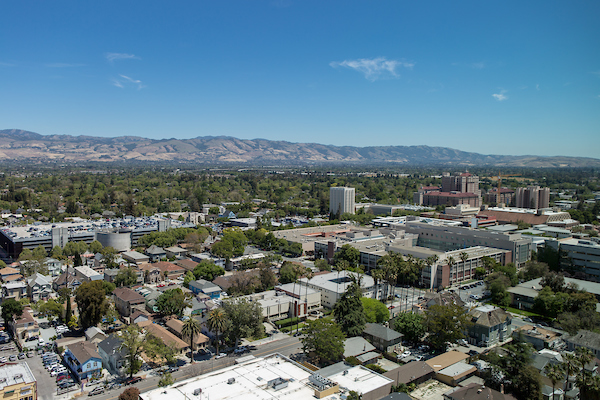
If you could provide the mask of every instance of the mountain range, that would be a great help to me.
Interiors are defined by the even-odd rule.
[[[163,139],[159,140],[133,136],[105,137],[58,135],[45,135],[17,129],[0,130],[0,162],[32,163],[131,162],[144,162],[214,164],[281,165],[368,164],[437,165],[483,165],[503,167],[600,167],[600,159],[562,156],[523,156],[489,155],[462,151],[446,147],[418,146],[377,146],[359,147],[326,145],[314,143],[296,143],[258,139],[248,140],[222,136],[210,136],[187,139]]]

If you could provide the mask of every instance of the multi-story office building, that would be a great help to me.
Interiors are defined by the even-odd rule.
[[[479,180],[478,176],[473,175],[469,173],[466,173],[451,175],[448,173],[444,173],[442,177],[442,192],[450,192],[473,193],[479,196],[480,194],[479,184]]]
[[[511,205],[514,195],[515,191],[511,189],[505,188],[500,188],[499,192],[498,189],[494,188],[488,192],[484,196],[484,201],[489,204],[497,204]]]
[[[587,275],[587,279],[592,280],[596,282],[600,282],[600,239],[596,238],[582,239],[569,238],[560,240],[550,240],[546,241],[546,245],[559,252],[560,267],[563,269],[578,269]]]
[[[516,207],[521,208],[528,208],[532,209],[549,208],[549,200],[550,188],[541,188],[538,186],[530,186],[526,188],[517,188],[515,194],[515,199]]]
[[[23,249],[34,249],[41,245],[49,253],[54,246],[64,247],[68,241],[82,241],[89,244],[95,240],[99,239],[103,245],[117,245],[120,251],[127,247],[127,243],[131,247],[135,247],[142,236],[156,231],[164,232],[172,227],[196,227],[189,223],[183,223],[166,218],[152,217],[132,218],[109,220],[99,220],[95,221],[83,220],[62,223],[20,226],[0,229],[0,245],[11,259],[17,259]]]
[[[348,187],[330,187],[330,213],[332,214],[355,213],[355,189]]]

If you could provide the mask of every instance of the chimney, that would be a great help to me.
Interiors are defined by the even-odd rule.
[[[500,393],[504,394],[504,384],[501,384],[500,389]]]

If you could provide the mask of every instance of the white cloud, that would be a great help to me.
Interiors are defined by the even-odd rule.
[[[0,61],[0,66],[5,67],[13,67],[17,65],[13,63],[1,62]]]
[[[114,79],[112,80],[112,84],[117,87],[121,88],[125,88],[127,86],[133,86],[135,87],[139,90],[146,87],[142,82],[141,80],[134,79],[128,76],[124,75],[119,75],[120,78]]]
[[[481,69],[485,68],[485,64],[486,63],[482,62],[471,63],[471,67],[475,69]]]
[[[347,60],[340,62],[331,62],[329,65],[334,68],[341,67],[349,68],[364,74],[366,79],[373,81],[381,77],[389,76],[398,77],[397,69],[401,67],[411,69],[415,64],[411,62],[396,60],[387,60],[384,56],[372,59],[367,59]]]
[[[536,84],[536,90],[539,91],[540,89],[540,85],[538,84]]]
[[[141,58],[133,54],[121,53],[106,53],[105,56],[108,61],[112,63],[113,62],[117,60],[133,59],[140,60]]]
[[[492,94],[493,97],[498,101],[504,101],[508,99],[508,96],[505,95],[506,91],[507,90],[501,90],[500,93]]]

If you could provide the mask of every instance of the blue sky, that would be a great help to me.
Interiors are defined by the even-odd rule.
[[[385,145],[418,145],[441,146],[488,154],[525,154],[600,157],[600,1],[385,1],[286,0],[252,1],[49,1],[33,0],[3,2],[0,41],[0,129],[17,128],[44,134],[111,136],[131,135],[155,138],[186,138],[214,135],[358,146]]]

